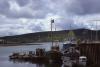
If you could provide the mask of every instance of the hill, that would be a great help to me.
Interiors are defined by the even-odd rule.
[[[18,43],[27,43],[40,42],[46,42],[51,41],[51,32],[49,31],[45,31],[47,32],[43,32],[31,33],[20,35],[10,36],[0,37],[0,43],[2,44],[3,43],[8,44],[11,43],[9,44]],[[92,40],[90,39],[94,40],[97,38],[95,38],[96,32],[95,30],[90,31],[92,30],[86,29],[73,29],[75,30],[71,30],[74,32],[77,39],[81,39],[81,40],[85,39]],[[63,30],[61,31],[53,31],[53,38],[54,40],[58,40],[62,41],[66,38],[69,31],[70,30]],[[100,34],[99,36],[100,32],[99,30],[98,33],[98,40],[100,40]],[[91,31],[92,33],[92,39],[91,36]]]

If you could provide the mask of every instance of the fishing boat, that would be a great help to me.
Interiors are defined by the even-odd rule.
[[[69,31],[66,39],[63,44],[62,52],[63,54],[63,58],[62,56],[63,63],[65,66],[72,67],[74,65],[78,63],[79,55],[80,54],[78,50],[76,49],[77,41],[74,33],[71,29],[71,31]]]
[[[19,55],[19,53],[15,52],[17,53],[14,53],[8,57],[11,59],[17,59]]]
[[[67,52],[68,50],[68,48],[72,47],[76,47],[77,43],[77,41],[75,35],[73,31],[69,31],[69,32],[66,39],[64,41],[62,51],[63,54]]]
[[[76,67],[80,65],[82,66],[86,66],[86,62],[87,58],[86,56],[80,56],[80,52],[76,47],[78,46],[77,43],[78,45],[77,40],[75,37],[75,35],[73,31],[69,31],[68,36],[65,42],[64,42],[62,51],[63,55],[62,59],[63,61],[64,66],[73,67],[75,66]]]
[[[53,39],[54,34],[53,33],[53,28],[54,24],[53,26],[54,22],[54,19],[51,19],[51,50],[47,52],[48,58],[49,56],[49,62],[52,63],[62,63],[62,58],[61,60],[62,54],[59,47],[59,40],[57,40]],[[56,32],[56,27],[55,30]]]
[[[62,54],[59,47],[58,41],[55,41],[53,45],[54,46],[52,46],[50,51],[48,51],[49,62],[52,63],[62,63],[62,59],[60,58],[62,58]]]
[[[19,62],[20,60],[23,61],[27,61],[37,63],[44,63],[48,62],[48,57],[46,55],[45,49],[41,48],[37,48],[35,52],[31,51],[27,52],[28,53],[24,52],[23,53],[21,52],[17,53],[13,53],[13,54],[9,56],[10,60],[16,60],[16,58]]]

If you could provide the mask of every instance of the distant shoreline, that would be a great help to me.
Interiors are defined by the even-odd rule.
[[[3,47],[12,46],[23,46],[34,45],[43,45],[40,43],[33,43],[31,44],[27,43],[21,44],[22,43],[18,44],[0,44],[0,46],[5,46]]]

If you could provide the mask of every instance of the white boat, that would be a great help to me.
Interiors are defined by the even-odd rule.
[[[86,66],[87,58],[86,56],[80,56],[79,59],[79,64],[85,67]]]

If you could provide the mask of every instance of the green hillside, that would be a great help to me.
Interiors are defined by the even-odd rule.
[[[0,39],[3,41],[0,41],[0,43],[6,43],[4,44],[13,43],[27,43],[40,42],[47,42],[51,41],[51,32],[49,31],[45,31],[47,32],[43,32],[31,33],[20,35],[10,36],[0,37]],[[95,40],[96,31],[92,31],[87,29],[74,29],[76,30],[71,30],[75,33],[73,34],[71,32],[71,35],[73,35],[78,39],[82,39],[81,40],[85,39],[92,40],[90,39]],[[69,36],[68,35],[69,30],[63,30],[61,31],[54,31],[53,34],[53,40],[57,40],[62,41]],[[99,36],[100,32],[99,30],[98,33],[98,38],[100,41],[100,34]],[[92,39],[91,36],[91,31],[92,33]]]

